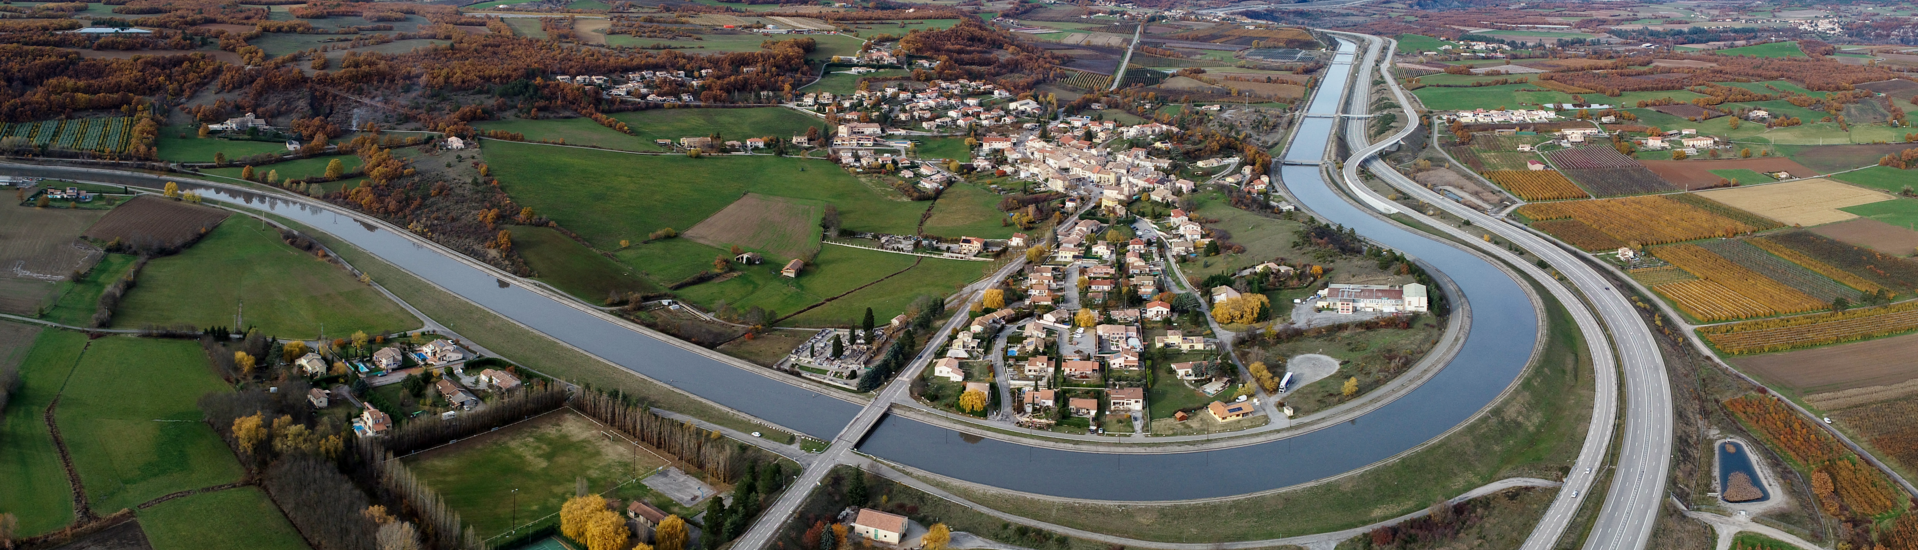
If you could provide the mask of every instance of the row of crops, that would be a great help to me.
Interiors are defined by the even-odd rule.
[[[125,152],[131,143],[132,117],[115,117],[10,123],[0,123],[0,139],[12,140],[16,139],[29,141],[32,146],[40,148],[95,152],[104,154]]]

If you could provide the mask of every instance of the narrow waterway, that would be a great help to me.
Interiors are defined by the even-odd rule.
[[[1473,310],[1472,329],[1454,360],[1425,384],[1389,404],[1349,422],[1283,440],[1216,451],[1175,454],[1117,454],[1052,450],[973,436],[894,416],[882,421],[860,447],[863,452],[942,475],[1007,489],[1055,496],[1124,501],[1174,500],[1230,496],[1313,482],[1374,463],[1436,437],[1484,407],[1521,373],[1538,337],[1536,312],[1516,281],[1483,260],[1425,236],[1373,218],[1336,195],[1314,166],[1282,166],[1279,176],[1303,206],[1370,239],[1419,258],[1456,281]],[[700,355],[516,285],[388,230],[331,211],[251,193],[209,189],[205,198],[268,211],[330,234],[493,311],[622,366],[720,404],[823,439],[833,438],[857,414],[859,406]],[[1336,58],[1307,112],[1311,114],[1335,114],[1359,46],[1341,39]],[[1306,118],[1286,154],[1288,160],[1318,161],[1323,155],[1336,118]],[[8,165],[0,173],[82,179],[157,188],[169,178],[136,174],[80,175],[57,168]]]

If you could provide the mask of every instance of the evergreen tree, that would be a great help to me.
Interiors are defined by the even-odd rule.
[[[864,507],[869,497],[863,470],[856,470],[850,476],[846,483],[846,495],[849,503],[855,506]]]
[[[875,319],[873,309],[867,306],[864,313],[863,324],[863,328],[869,336],[875,327]]]

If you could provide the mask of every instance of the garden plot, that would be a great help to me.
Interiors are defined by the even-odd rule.
[[[1819,178],[1785,183],[1701,192],[1701,196],[1790,225],[1812,226],[1855,219],[1856,215],[1839,209],[1890,200],[1893,196],[1877,191],[1849,185],[1828,179]]]
[[[819,223],[826,205],[820,201],[775,197],[749,193],[686,231],[685,238],[721,249],[737,246],[786,259],[807,258],[817,251],[822,230]]]

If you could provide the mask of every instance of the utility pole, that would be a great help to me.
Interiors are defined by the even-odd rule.
[[[513,508],[511,524],[512,526],[512,532],[516,532],[518,527],[517,518],[517,494],[518,488],[511,489],[513,504]]]

